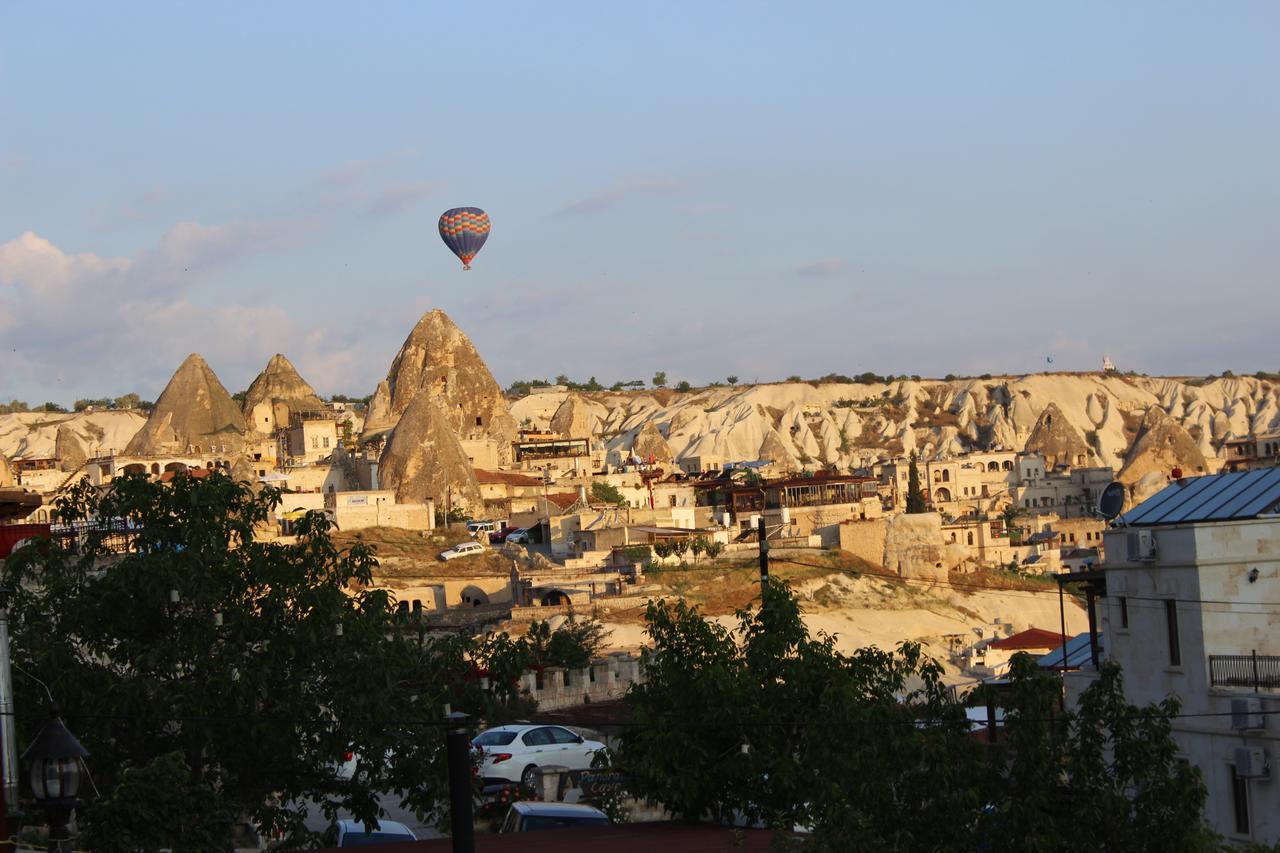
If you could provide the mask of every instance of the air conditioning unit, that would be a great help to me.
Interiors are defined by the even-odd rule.
[[[1132,531],[1127,534],[1127,559],[1131,562],[1145,562],[1154,561],[1156,557],[1156,538],[1153,531],[1149,529],[1144,528]]]
[[[1245,730],[1264,729],[1266,718],[1263,712],[1262,699],[1254,697],[1245,697],[1231,699],[1231,725],[1234,730]]]
[[[1270,777],[1270,771],[1269,758],[1265,749],[1261,747],[1237,747],[1235,751],[1235,771],[1237,776],[1244,778],[1266,779]]]

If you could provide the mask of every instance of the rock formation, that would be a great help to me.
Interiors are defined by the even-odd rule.
[[[1061,464],[1076,467],[1086,464],[1089,458],[1090,450],[1083,437],[1070,423],[1059,407],[1053,403],[1049,403],[1041,413],[1025,445],[1025,453],[1040,453],[1046,459],[1046,470],[1050,470]]]
[[[945,581],[951,568],[963,561],[962,554],[943,544],[941,517],[938,513],[919,513],[915,514],[901,514],[888,519],[886,528],[883,566],[902,577]]]
[[[669,463],[675,458],[670,446],[653,421],[647,421],[637,435],[632,446],[633,455],[647,462],[652,457],[657,463]]]
[[[585,400],[579,394],[570,394],[556,410],[550,421],[550,429],[567,437],[590,437],[595,431],[596,419],[590,411]]]
[[[84,465],[88,457],[87,452],[74,431],[69,424],[64,423],[58,426],[55,441],[55,455],[59,462],[59,469],[64,472],[72,472]]]
[[[391,414],[391,396],[390,387],[387,380],[381,380],[371,398],[366,414],[364,428],[364,435],[370,435],[385,432],[395,426],[397,418]]]
[[[1187,431],[1156,405],[1148,409],[1124,464],[1116,478],[1132,487],[1149,474],[1156,473],[1166,477],[1173,468],[1180,468],[1187,477],[1208,473],[1208,464],[1196,442]]]
[[[15,479],[11,465],[7,457],[0,453],[0,488],[5,488],[15,486]]]
[[[381,457],[379,475],[383,488],[394,490],[398,501],[404,503],[420,503],[434,498],[438,510],[445,510],[447,493],[449,506],[480,510],[483,505],[474,471],[446,413],[437,404],[433,395],[420,394],[410,404],[399,420]]]
[[[242,447],[247,428],[240,409],[204,359],[199,354],[191,354],[176,371],[160,396],[146,422],[125,448],[125,455],[150,455],[170,453],[203,452],[213,448],[230,453]]]
[[[386,394],[382,395],[382,385],[372,402],[363,436],[368,437],[398,423],[418,396],[426,395],[434,402],[457,437],[463,440],[492,439],[496,445],[500,461],[509,462],[512,442],[517,434],[516,422],[511,417],[502,391],[471,342],[443,311],[436,309],[425,314],[410,333],[392,363],[386,379]]]
[[[266,367],[251,383],[242,406],[242,413],[250,428],[263,433],[269,433],[280,427],[288,426],[291,415],[296,412],[325,410],[326,406],[313,389],[299,374],[292,363],[282,354],[276,354],[271,357]]]
[[[757,458],[765,461],[774,463],[788,469],[793,463],[793,456],[780,435],[776,430],[770,427],[759,447]]]

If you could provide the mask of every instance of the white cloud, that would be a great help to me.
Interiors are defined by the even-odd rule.
[[[614,208],[635,197],[676,190],[682,186],[678,182],[668,179],[651,179],[622,183],[606,190],[571,202],[553,212],[553,216],[561,216],[594,213]]]
[[[0,245],[0,321],[7,369],[0,378],[0,394],[69,402],[75,397],[133,390],[156,394],[184,356],[191,351],[203,352],[228,387],[256,374],[272,352],[287,351],[301,366],[315,359],[348,375],[337,379],[357,379],[350,371],[357,360],[344,352],[354,341],[335,340],[325,329],[304,329],[284,307],[267,303],[198,305],[190,292],[211,273],[279,245],[292,233],[288,224],[241,222],[213,225],[190,222],[177,224],[137,256],[106,258],[87,252],[69,252],[31,231]]]
[[[822,277],[836,274],[844,270],[848,266],[843,259],[829,258],[808,263],[797,266],[794,271],[799,275],[809,277]]]
[[[384,189],[365,205],[361,215],[368,219],[378,219],[396,215],[439,191],[442,184],[430,181],[412,181],[393,185]]]

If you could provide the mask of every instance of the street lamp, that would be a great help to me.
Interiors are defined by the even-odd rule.
[[[49,843],[47,849],[53,853],[68,853],[72,850],[68,825],[72,811],[76,807],[80,783],[80,761],[89,754],[62,722],[57,706],[53,706],[49,718],[22,755],[22,760],[30,764],[30,782],[35,802],[47,811],[49,826]]]

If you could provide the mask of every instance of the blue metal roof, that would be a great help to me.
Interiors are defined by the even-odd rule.
[[[1083,664],[1091,662],[1091,649],[1089,633],[1085,632],[1069,639],[1065,645],[1066,653],[1066,668],[1072,670],[1080,668]],[[1040,657],[1036,663],[1040,669],[1063,670],[1064,647],[1060,647]],[[1098,643],[1101,648],[1102,642],[1101,635]]]
[[[1202,476],[1176,481],[1116,520],[1118,525],[1139,526],[1245,519],[1276,513],[1280,506],[1280,466],[1239,472]]]

